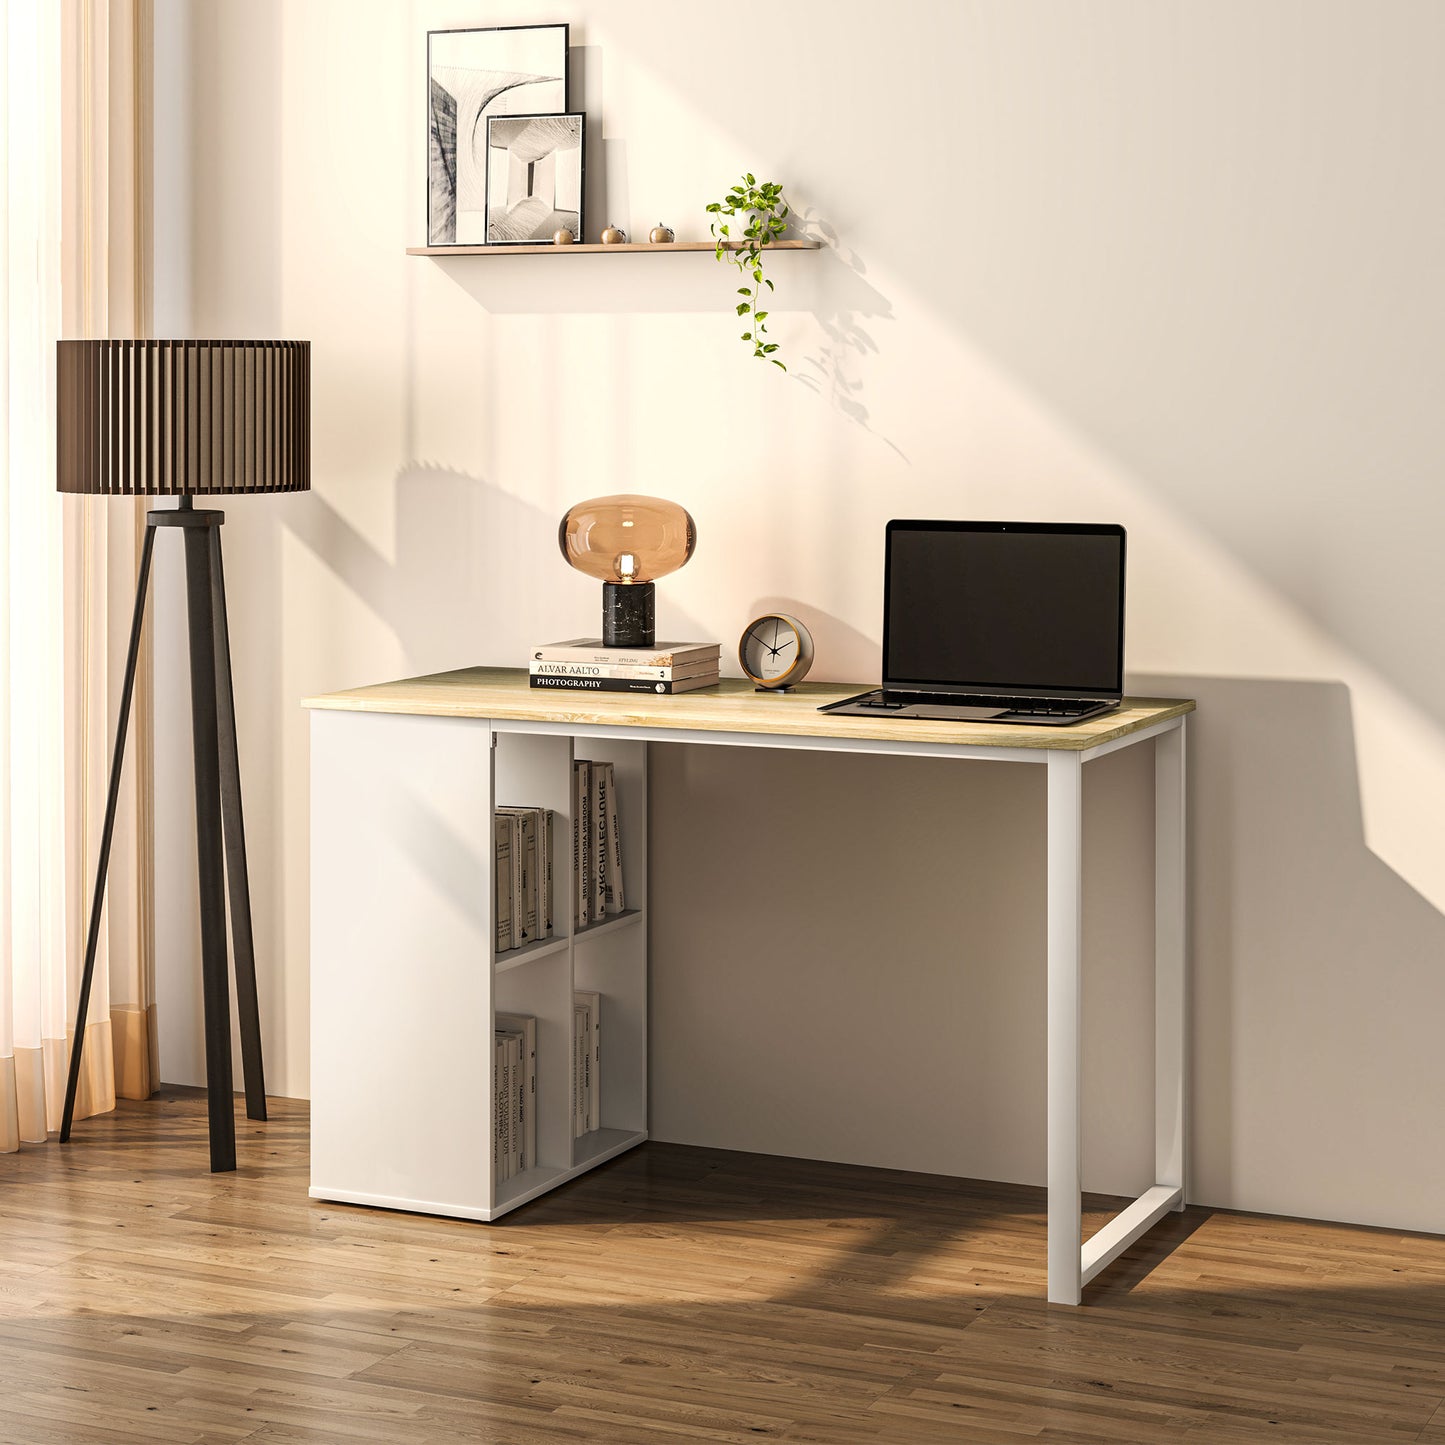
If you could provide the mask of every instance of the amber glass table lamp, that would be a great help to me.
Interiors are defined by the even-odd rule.
[[[605,647],[628,648],[651,647],[655,641],[654,580],[678,570],[689,560],[696,546],[696,527],[689,513],[679,504],[647,496],[625,494],[587,500],[571,507],[560,521],[558,538],[563,557],[575,568],[603,582],[602,642]]]
[[[57,489],[92,496],[173,496],[176,506],[147,513],[60,1135],[62,1144],[70,1137],[154,540],[159,528],[179,529],[184,539],[200,903],[201,960],[211,1170],[236,1168],[226,923],[228,887],[247,1117],[267,1117],[220,535],[225,512],[194,507],[193,498],[304,491],[310,488],[310,343],[302,341],[62,340],[57,355]]]

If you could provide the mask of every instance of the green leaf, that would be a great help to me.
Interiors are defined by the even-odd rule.
[[[755,312],[755,319],[759,322],[764,321],[769,314],[768,312],[764,311]]]
[[[729,227],[725,224],[720,227],[721,234],[725,236],[729,235]]]
[[[745,178],[749,186],[753,186],[756,184],[755,177],[750,173],[746,173]]]
[[[752,290],[748,287],[739,287],[737,290],[737,294],[748,296],[752,296]]]
[[[778,349],[778,344],[774,343],[770,343],[763,348],[765,352],[772,353]]]
[[[786,365],[776,358],[770,358],[773,364],[786,372],[787,370]]]
[[[789,214],[789,209],[785,204],[778,213],[781,218],[786,218]]]
[[[764,278],[764,283],[770,291],[775,290],[774,283],[768,278]]]
[[[736,310],[736,314],[740,316],[748,313],[751,308],[749,302],[742,302],[737,305]]]
[[[755,282],[760,282],[764,279],[760,268],[755,267],[753,270],[753,277]],[[752,259],[755,260],[758,258],[754,255]]]
[[[745,341],[752,340],[752,332],[746,332],[741,334],[741,338]]]
[[[708,213],[715,213],[719,212],[721,208],[719,203],[710,203],[705,208]]]

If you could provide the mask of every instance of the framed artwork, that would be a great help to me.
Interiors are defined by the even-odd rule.
[[[431,31],[427,36],[428,147],[427,245],[477,245],[486,242],[488,120],[497,115],[560,115],[567,110],[569,26],[565,24]]]
[[[581,113],[491,116],[487,123],[486,208],[486,243],[491,244],[549,244],[558,230],[565,227],[580,241],[583,237],[584,149],[584,117]]]

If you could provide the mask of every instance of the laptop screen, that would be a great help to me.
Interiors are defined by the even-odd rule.
[[[1122,694],[1125,532],[1117,525],[894,521],[888,523],[885,571],[884,684],[891,687],[1085,697]]]

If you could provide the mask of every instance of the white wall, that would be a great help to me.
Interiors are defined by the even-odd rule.
[[[730,278],[706,256],[427,261],[402,254],[423,235],[425,29],[539,19],[525,4],[164,0],[159,21],[189,66],[156,130],[178,162],[173,324],[197,334],[308,336],[314,343],[314,493],[232,504],[225,535],[271,1088],[307,1092],[307,693],[475,662],[517,663],[532,640],[582,631],[596,611],[595,589],[555,556],[555,519],[571,500],[624,487],[678,498],[699,522],[696,559],[658,589],[663,631],[732,640],[755,611],[785,603],[813,626],[822,678],[877,674],[882,523],[900,514],[1121,520],[1131,530],[1130,658],[1135,688],[1199,697],[1193,754],[1195,1199],[1209,1203],[1427,1229],[1445,1226],[1445,1056],[1437,1045],[1445,995],[1445,714],[1441,356],[1445,207],[1436,170],[1445,99],[1434,77],[1445,12],[1433,3],[914,3],[778,0],[752,32],[712,6],[629,0],[547,7],[574,25],[574,101],[588,110],[591,232],[607,221],[704,238],[703,206],[745,168],[780,180],[828,250],[776,257],[775,329],[791,371],[757,365],[737,338]],[[1009,771],[656,748],[653,1118],[662,1137],[1029,1180],[1042,1178],[1038,779]],[[1089,1184],[1125,1190],[1146,1182],[1148,1031],[1148,758],[1103,761],[1089,800]],[[200,1078],[191,960],[179,927],[162,962],[162,1064],[168,1078]],[[733,890],[785,869],[798,911],[780,947],[749,942]],[[861,1110],[874,1079],[835,1067],[859,1048],[855,1000],[867,1000],[877,1076],[898,1084],[896,1129]],[[189,918],[185,794],[166,813],[171,918]],[[869,864],[838,841],[852,834],[890,862]],[[872,890],[882,913],[856,913],[846,900]]]

